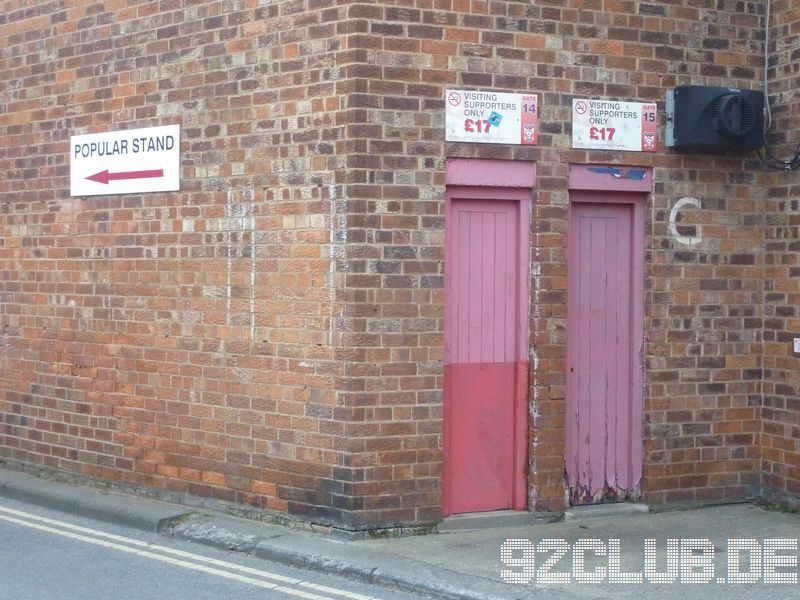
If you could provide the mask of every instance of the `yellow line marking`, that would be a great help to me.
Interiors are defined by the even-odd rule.
[[[275,583],[266,582],[214,568],[187,562],[191,560],[283,583],[289,585],[294,585],[354,600],[379,600],[378,598],[309,582],[303,580],[249,567],[147,542],[76,525],[0,506],[0,512],[11,516],[0,515],[0,520],[6,521],[77,540],[165,562],[185,568],[199,571],[263,588],[271,589],[310,600],[335,600],[328,597],[281,586]],[[176,556],[181,559],[164,556],[155,552]],[[48,525],[37,524],[29,521],[37,521]],[[81,533],[73,533],[63,530],[70,530]],[[113,542],[96,538],[104,538]],[[142,549],[129,547],[134,546]]]

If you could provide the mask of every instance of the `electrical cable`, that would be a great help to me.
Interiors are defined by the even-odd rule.
[[[764,58],[764,85],[765,107],[766,124],[764,129],[765,135],[772,126],[772,118],[769,100],[768,83],[769,52],[770,36],[771,8],[771,0],[766,0],[765,17],[765,35]]]
[[[768,76],[769,62],[770,29],[771,15],[771,0],[766,0],[765,13],[764,71],[764,110],[765,124],[763,130],[763,154],[760,148],[756,152],[757,156],[764,166],[769,169],[787,172],[797,170],[800,166],[800,143],[798,143],[793,156],[790,160],[784,160],[777,157],[770,150],[767,139],[767,134],[772,125],[772,116],[769,97],[769,80]]]

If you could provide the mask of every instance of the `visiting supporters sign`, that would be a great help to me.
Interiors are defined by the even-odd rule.
[[[657,152],[657,111],[656,104],[651,104],[591,99],[574,99],[572,113],[572,148]]]
[[[538,134],[538,96],[534,94],[516,94],[479,91],[445,90],[446,141],[502,144],[533,145],[537,144]]]

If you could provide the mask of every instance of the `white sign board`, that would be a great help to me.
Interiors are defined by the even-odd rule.
[[[587,99],[573,99],[572,120],[572,148],[653,152],[657,151],[656,104],[650,104]]]
[[[70,136],[70,196],[81,196],[138,193],[162,191],[176,191],[180,189],[180,125],[165,126],[94,134]]]
[[[446,141],[503,144],[536,145],[538,137],[538,98],[536,94],[518,94],[457,90],[445,90]]]

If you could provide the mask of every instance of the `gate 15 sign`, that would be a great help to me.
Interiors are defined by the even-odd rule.
[[[445,90],[446,122],[446,141],[482,143],[536,145],[538,137],[538,99],[536,94],[514,94],[477,91]]]
[[[657,111],[656,104],[651,104],[585,99],[574,99],[572,114],[572,148],[578,148],[653,152],[657,151]]]

